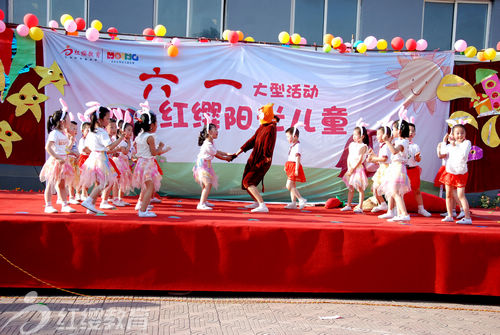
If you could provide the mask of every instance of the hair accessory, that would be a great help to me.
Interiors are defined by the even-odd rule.
[[[206,130],[208,134],[209,129],[209,125],[212,121],[212,119],[208,113],[203,113],[203,115],[206,120]]]
[[[150,107],[149,103],[147,100],[143,103],[140,103],[141,110],[140,112],[141,116],[143,114],[147,114],[149,118],[149,120],[148,124],[151,124],[151,120]]]
[[[357,120],[356,125],[358,127],[365,127],[365,128],[369,126],[369,124],[365,123],[362,117],[361,117]]]
[[[293,132],[292,137],[295,136],[296,132],[298,127],[303,127],[306,125],[302,122],[301,121],[297,122],[294,126],[294,128]]]
[[[89,107],[84,113],[84,116],[88,116],[90,119],[90,114],[95,113],[97,119],[97,116],[98,118],[97,111],[101,106],[102,105],[98,102],[94,101],[90,101],[86,103],[86,106]]]
[[[61,98],[59,98],[59,101],[62,107],[62,109],[61,107],[62,112],[61,116],[60,121],[64,120],[65,117],[68,111],[68,107],[65,101]],[[74,118],[73,117],[70,112],[70,118],[72,122]]]
[[[413,116],[411,117],[410,117],[409,121],[411,122],[409,123],[415,124],[415,117]]]
[[[464,125],[469,123],[469,118],[471,117],[466,116],[465,117],[461,117],[452,119],[447,119],[446,122],[450,125],[448,126],[453,127],[456,125],[461,124],[459,125]]]

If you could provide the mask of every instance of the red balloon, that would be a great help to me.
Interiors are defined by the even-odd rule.
[[[394,50],[401,50],[403,48],[404,44],[404,40],[400,37],[394,37],[391,41],[391,45]]]
[[[5,16],[4,12],[2,12],[4,11],[0,9],[0,20],[4,20]]]
[[[406,42],[406,49],[410,51],[414,51],[416,48],[417,44],[415,40],[413,39],[408,39]]]
[[[33,14],[29,13],[24,16],[24,24],[30,28],[37,26],[38,26],[39,22],[37,16]]]
[[[346,45],[343,43],[342,42],[338,48],[339,52],[341,53],[345,53],[347,49]]]
[[[77,30],[85,30],[86,24],[85,20],[82,18],[79,17],[74,20],[77,26]]]
[[[146,28],[143,30],[143,34],[144,36],[145,34],[145,39],[150,41],[154,39],[155,35],[154,30],[151,28]],[[146,36],[147,35],[153,35],[151,36]]]
[[[239,39],[239,35],[237,31],[230,31],[228,35],[228,39],[230,43],[237,43]]]
[[[107,29],[107,31],[110,37],[113,39],[117,37],[118,30],[114,27],[111,27]]]

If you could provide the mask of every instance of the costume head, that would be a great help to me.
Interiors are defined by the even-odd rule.
[[[272,103],[268,103],[270,104],[265,105],[260,108],[259,109],[259,119],[261,124],[265,124],[273,122],[274,118],[274,114],[273,109],[274,104]]]

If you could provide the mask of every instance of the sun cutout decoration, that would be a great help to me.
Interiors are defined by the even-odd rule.
[[[64,85],[67,85],[67,82],[58,64],[54,61],[50,68],[46,68],[41,66],[36,66],[34,69],[37,74],[42,78],[38,86],[38,90],[39,89],[49,84],[53,84],[60,92],[64,97]]]
[[[17,133],[13,131],[10,125],[7,121],[0,121],[0,144],[3,148],[5,152],[7,158],[9,158],[12,152],[12,142],[18,141],[22,140],[21,135],[20,137]]]
[[[394,70],[390,70],[385,73],[396,79],[385,87],[390,90],[398,90],[392,100],[397,101],[404,100],[403,106],[407,109],[413,105],[414,112],[426,107],[430,114],[434,114],[436,103],[436,90],[443,76],[449,74],[452,69],[448,66],[441,66],[446,58],[444,57],[437,57],[435,53],[423,55],[414,54],[409,57],[403,56],[398,56],[397,59],[402,68]]]
[[[38,123],[41,118],[41,109],[39,104],[47,100],[48,98],[46,95],[39,93],[31,83],[27,83],[18,93],[10,95],[6,100],[10,103],[16,106],[15,115],[20,116],[27,112],[28,110],[32,111]]]

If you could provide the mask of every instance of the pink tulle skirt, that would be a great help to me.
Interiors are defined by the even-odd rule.
[[[196,182],[203,188],[203,181],[212,184],[213,187],[217,189],[218,187],[218,178],[213,168],[210,160],[198,159],[195,166],[193,168],[193,176]]]
[[[68,156],[68,158],[69,162],[72,167],[74,172],[74,176],[73,181],[71,185],[72,187],[77,188],[80,182],[80,168],[78,165],[78,158],[73,156]]]
[[[380,195],[386,195],[386,197],[391,197],[396,194],[403,195],[411,190],[411,187],[409,179],[407,175],[406,167],[407,166],[399,162],[393,162],[389,164],[389,165],[386,171],[385,171],[383,180],[381,184],[377,190]]]
[[[359,192],[365,190],[368,185],[368,179],[365,171],[364,166],[360,165],[359,167],[355,169],[353,173],[349,176],[348,177],[346,173],[342,178],[347,187],[352,187]]]
[[[118,185],[122,192],[127,193],[131,190],[132,186],[132,171],[130,167],[128,157],[125,155],[120,153],[118,157],[113,157],[112,159],[114,162],[120,173],[120,177],[117,181]]]
[[[132,177],[132,186],[136,188],[142,189],[146,181],[152,181],[154,186],[154,192],[156,192],[160,189],[162,177],[158,170],[154,157],[150,158],[144,158],[140,157],[135,166],[134,171]]]
[[[117,175],[116,173],[110,164],[107,154],[104,152],[91,152],[88,158],[84,163],[81,168],[80,177],[80,186],[87,188],[97,183],[101,186],[105,187],[114,183],[117,179]]]
[[[373,183],[373,187],[374,189],[378,189],[378,188],[382,183],[388,167],[388,164],[380,164],[378,169],[376,171],[372,178]]]
[[[66,185],[72,185],[73,181],[75,177],[75,172],[69,161],[67,156],[63,162],[60,161],[51,156],[50,156],[41,169],[39,178],[41,182],[45,182],[49,183],[54,186],[58,184],[60,181],[64,180]]]

